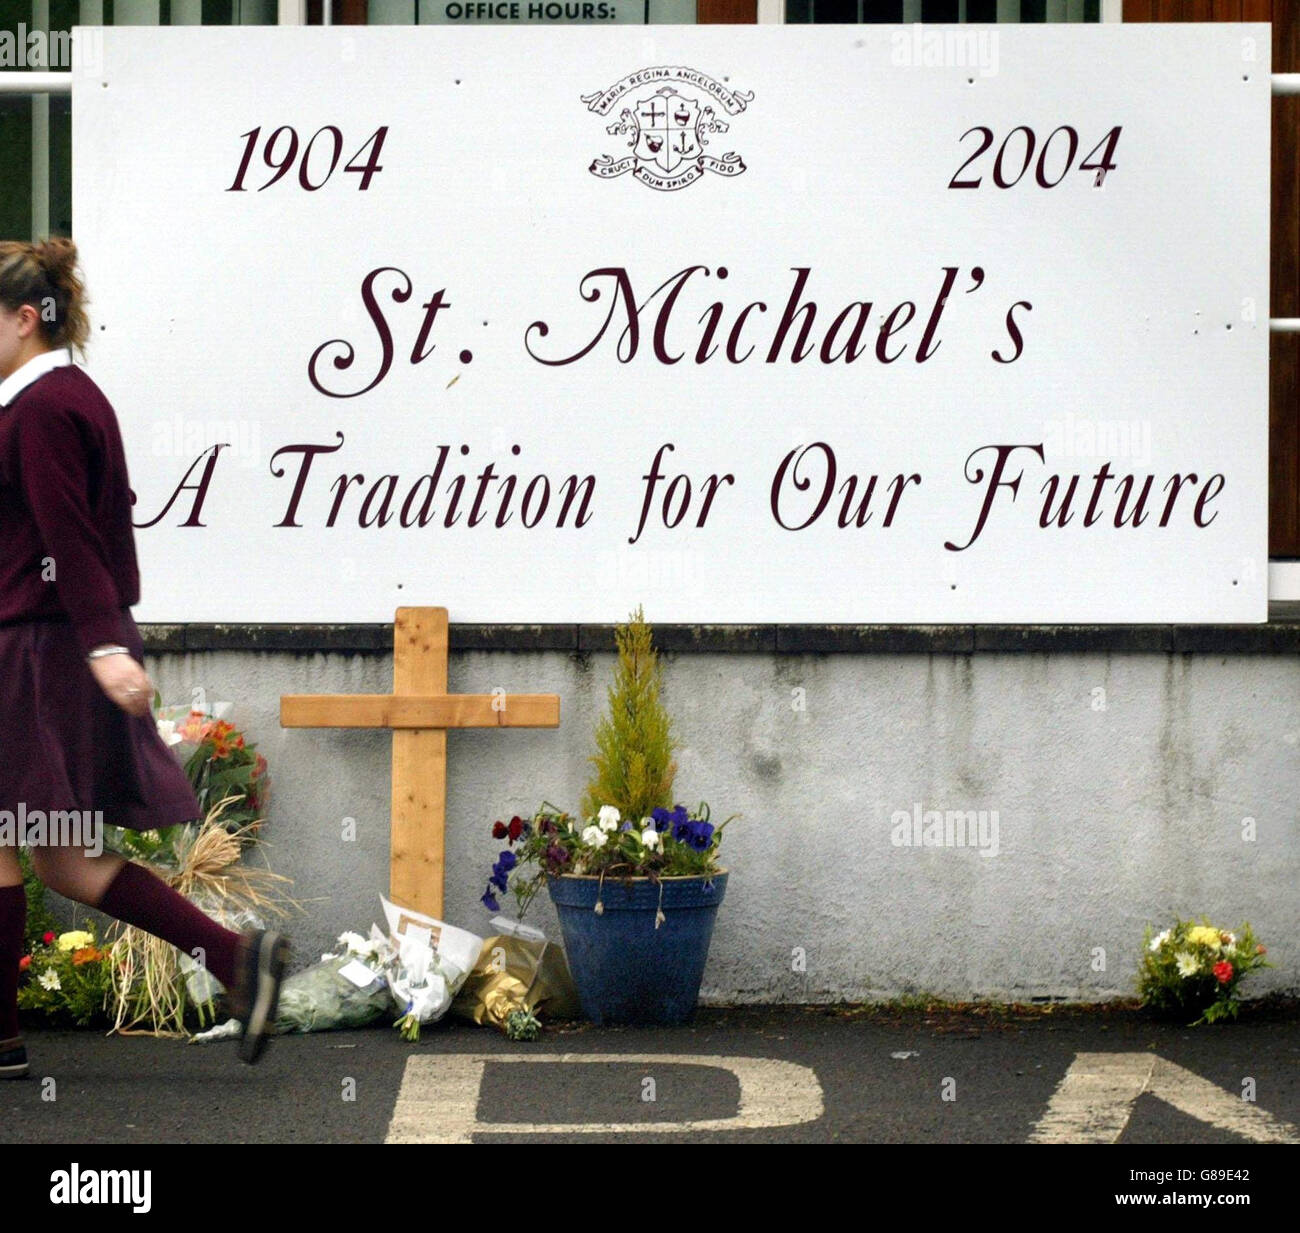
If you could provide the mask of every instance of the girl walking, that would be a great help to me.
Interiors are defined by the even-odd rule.
[[[140,597],[127,467],[115,412],[97,385],[72,359],[73,350],[83,353],[89,330],[75,244],[58,236],[38,245],[0,241],[0,811],[79,811],[80,816],[143,831],[195,820],[202,811],[183,771],[158,734],[151,712],[153,687],[143,668],[143,644],[130,610]],[[160,937],[202,961],[226,989],[241,1027],[240,1058],[251,1065],[265,1049],[289,955],[289,940],[275,930],[231,931],[216,922],[143,866],[92,845],[59,846],[52,826],[46,843],[29,846],[34,871],[45,884],[61,894]],[[17,988],[27,909],[16,844],[0,844],[0,1077],[22,1077],[29,1066],[17,1019]]]

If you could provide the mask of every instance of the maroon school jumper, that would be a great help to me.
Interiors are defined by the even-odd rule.
[[[40,375],[0,411],[0,811],[100,810],[103,822],[141,830],[195,820],[202,812],[179,762],[158,734],[153,715],[130,716],[104,695],[84,657],[89,650],[103,644],[124,645],[141,664],[144,646],[129,607],[139,601],[139,579],[131,518],[131,498],[124,451],[114,410],[93,380],[79,367],[66,363]]]

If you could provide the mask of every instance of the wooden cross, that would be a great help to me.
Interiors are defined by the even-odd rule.
[[[284,695],[281,699],[282,727],[392,728],[392,800],[389,898],[394,902],[443,920],[446,787],[446,728],[559,726],[559,696],[554,694],[516,695],[448,695],[447,690],[448,652],[448,613],[446,608],[398,608],[394,624],[394,678],[392,695]]]

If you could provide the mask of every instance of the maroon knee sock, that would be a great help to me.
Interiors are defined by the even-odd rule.
[[[225,928],[143,866],[128,860],[113,878],[97,906],[100,911],[166,940],[188,955],[201,947],[206,966],[228,991],[235,985],[240,934]]]
[[[17,1011],[18,966],[23,953],[26,917],[26,899],[23,884],[0,887],[0,1041],[19,1035]]]

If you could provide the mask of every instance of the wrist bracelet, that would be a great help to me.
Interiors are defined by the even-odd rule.
[[[92,660],[103,657],[121,654],[130,654],[129,648],[121,646],[106,646],[95,649],[88,653],[87,660]]]

